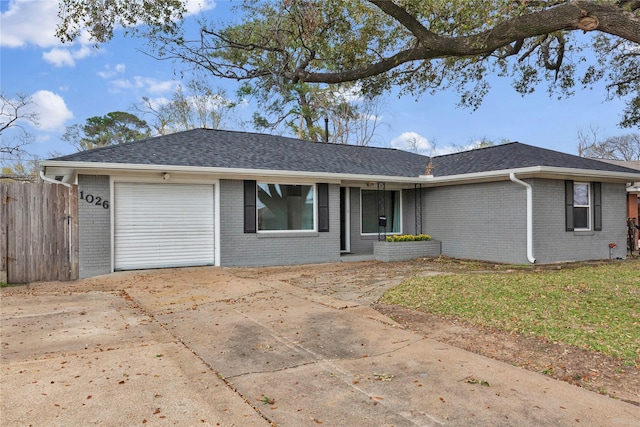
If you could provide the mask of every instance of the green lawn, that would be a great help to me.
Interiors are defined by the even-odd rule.
[[[422,278],[412,278],[385,293],[381,302],[406,306],[413,309],[450,316],[478,325],[498,328],[506,331],[539,337],[601,352],[624,360],[625,364],[634,365],[640,363],[640,260],[636,259],[594,266],[584,266],[551,271],[525,271],[486,273],[460,273]]]

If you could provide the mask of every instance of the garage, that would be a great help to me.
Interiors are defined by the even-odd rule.
[[[214,185],[133,183],[115,182],[114,190],[114,270],[123,270],[214,265]]]

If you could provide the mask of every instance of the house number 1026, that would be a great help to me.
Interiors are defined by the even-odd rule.
[[[90,204],[93,204],[97,206],[101,206],[105,209],[109,209],[109,202],[101,197],[99,196],[95,196],[91,194],[85,194],[84,191],[80,191],[79,196],[80,194],[80,200],[84,200],[86,202]]]

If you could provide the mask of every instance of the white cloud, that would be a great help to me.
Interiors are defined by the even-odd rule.
[[[74,50],[67,48],[56,47],[47,52],[44,52],[42,56],[44,60],[52,64],[57,67],[62,67],[64,66],[75,67],[75,60],[85,58],[91,54],[91,49],[87,46],[80,46],[78,49]]]
[[[117,64],[112,68],[108,65],[105,66],[105,71],[98,72],[98,75],[104,79],[109,79],[115,77],[116,75],[124,73],[125,69],[126,68],[124,64]]]
[[[176,82],[171,80],[161,81],[151,78],[145,78],[137,76],[133,78],[136,80],[137,85],[146,87],[148,92],[155,94],[164,93],[172,91],[176,87]]]
[[[356,82],[356,83],[346,88],[342,86],[338,88],[335,94],[338,98],[343,100],[346,102],[359,102],[363,101],[362,92],[362,86],[360,82]]]
[[[149,105],[152,109],[156,110],[165,105],[169,104],[170,101],[171,100],[165,97],[157,97],[155,98],[147,98],[149,103]]]
[[[88,31],[82,31],[80,35],[72,45],[63,45],[55,35],[56,29],[59,22],[58,13],[58,2],[51,0],[10,0],[4,12],[0,13],[0,47],[17,48],[32,45],[48,50],[42,54],[43,59],[57,67],[74,67],[77,60],[87,57],[92,53],[92,44]],[[193,15],[215,8],[215,0],[187,0],[186,5],[187,15]]]
[[[414,152],[426,155],[432,155],[433,145],[424,137],[415,132],[404,132],[399,137],[395,138],[391,141],[391,147],[402,150]]]
[[[631,42],[625,42],[620,45],[619,48],[620,51],[627,54],[634,55],[640,54],[640,44]]]
[[[42,54],[43,59],[57,67],[74,67],[76,60],[90,56],[92,52],[87,34],[83,33],[75,44],[66,47],[56,38],[55,33],[58,22],[58,1],[15,0],[10,2],[6,11],[0,14],[0,47],[17,48],[29,45],[35,45],[44,49],[50,49]]]
[[[172,80],[158,80],[150,77],[134,76],[133,80],[125,79],[118,79],[111,82],[112,86],[117,90],[141,90],[153,94],[158,94],[170,92],[175,88],[177,83]]]
[[[233,101],[218,94],[214,94],[200,99],[197,95],[188,95],[184,97],[185,101],[193,107],[196,108],[206,102],[205,106],[208,110],[217,111],[233,102]],[[169,104],[172,100],[162,96],[158,97],[148,98],[149,106],[154,109],[158,109],[165,105]]]
[[[50,0],[10,0],[8,4],[7,10],[0,14],[0,46],[13,48],[22,47],[28,44],[36,45],[42,48],[49,48],[62,45],[55,35],[56,28],[59,21],[58,14],[58,1]],[[186,5],[187,15],[195,15],[214,8],[216,4],[214,0],[187,0]],[[91,45],[86,31],[79,39],[81,45]]]
[[[188,15],[195,15],[203,11],[209,10],[215,8],[216,4],[215,0],[187,0],[185,6]]]
[[[15,0],[9,3],[8,9],[0,14],[0,46],[4,46],[14,48],[32,44],[45,48],[59,45],[60,43],[55,36],[55,31],[58,20],[58,1],[50,1]]]
[[[381,122],[384,118],[384,116],[375,114],[364,114],[364,113],[360,115],[361,118],[371,122]]]
[[[47,52],[44,52],[42,56],[44,60],[58,67],[67,66],[74,67],[75,63],[71,53],[68,49],[54,48]]]
[[[426,138],[415,132],[405,132],[391,141],[391,147],[402,150],[429,156],[436,156],[445,155],[478,148],[479,142],[472,143],[462,146],[454,145],[450,145],[443,147],[438,147],[437,144],[431,142]]]
[[[446,146],[443,148],[435,148],[434,153],[433,155],[437,156],[444,155],[466,151],[476,148],[478,148],[472,145],[462,146],[461,147],[457,146],[449,145],[450,146]]]
[[[66,121],[74,117],[73,113],[68,109],[64,100],[61,96],[47,90],[39,90],[31,96],[33,104],[29,105],[29,112],[34,112],[38,114],[39,129],[46,131],[59,131],[63,129]]]

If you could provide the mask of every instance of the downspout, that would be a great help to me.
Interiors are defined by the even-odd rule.
[[[70,189],[71,185],[72,184],[65,183],[61,181],[59,181],[46,177],[44,173],[44,168],[40,168],[39,175],[40,177],[43,181],[55,184],[63,185]]]
[[[519,179],[515,175],[512,171],[509,175],[510,180],[513,182],[523,186],[526,188],[527,200],[526,213],[527,217],[527,258],[530,263],[533,264],[537,261],[533,255],[533,200],[532,189],[531,185]]]

